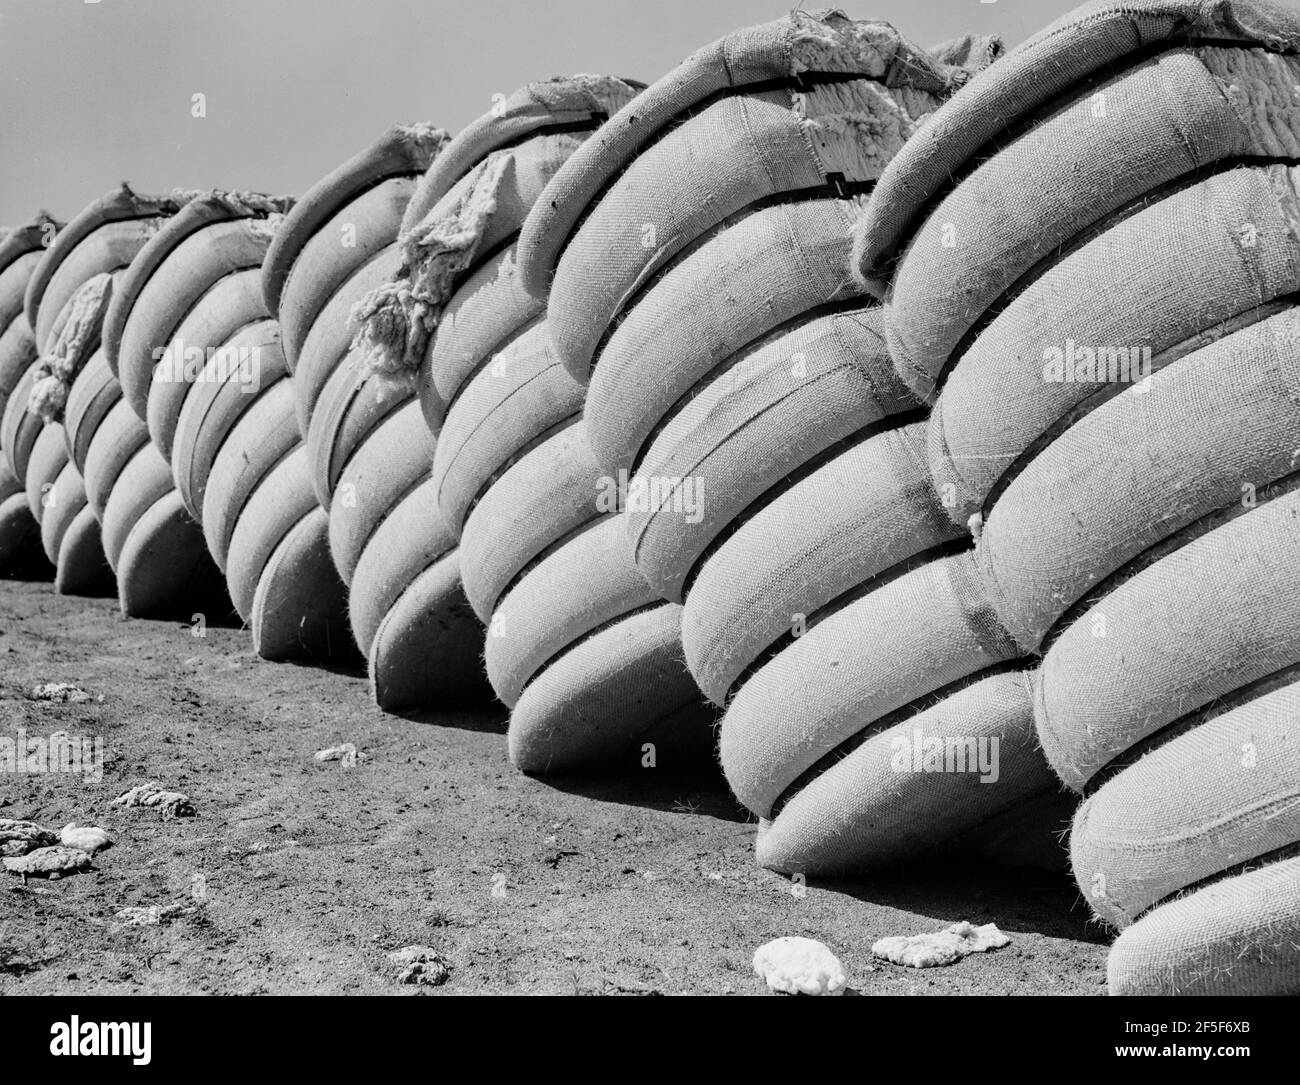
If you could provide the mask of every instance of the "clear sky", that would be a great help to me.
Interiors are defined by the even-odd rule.
[[[603,72],[652,82],[694,50],[731,30],[781,16],[789,3],[758,0],[261,0],[0,0],[0,224],[17,225],[43,206],[64,219],[123,179],[144,193],[183,187],[245,188],[298,194],[396,121],[428,120],[454,131],[490,108],[493,93],[507,93],[529,80],[579,72]],[[923,46],[968,32],[997,33],[1013,45],[1075,5],[1073,0],[866,0],[844,5],[853,17],[886,19]],[[206,117],[192,117],[193,95],[206,97]]]

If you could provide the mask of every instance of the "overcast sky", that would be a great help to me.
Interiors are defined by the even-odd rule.
[[[65,219],[123,179],[144,193],[183,187],[249,188],[278,193],[300,193],[395,121],[428,120],[454,131],[490,108],[492,97],[535,79],[578,72],[603,72],[652,82],[694,50],[732,30],[781,16],[787,5],[763,0],[295,0],[0,0],[0,224],[15,225],[43,206]],[[873,0],[847,6],[850,16],[888,20],[923,46],[967,32],[997,33],[1013,45],[1075,5],[1069,0]],[[191,116],[195,93],[206,97],[206,118]]]

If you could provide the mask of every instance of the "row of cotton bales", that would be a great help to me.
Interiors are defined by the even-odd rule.
[[[0,241],[0,564],[49,562],[59,591],[92,592],[114,583],[127,615],[235,609],[266,659],[365,657],[375,702],[388,711],[433,710],[496,697],[510,709],[507,755],[521,771],[635,773],[647,765],[713,764],[758,819],[757,860],[787,874],[835,876],[959,852],[1001,863],[1066,864],[1097,917],[1122,930],[1109,962],[1112,992],[1300,992],[1300,752],[1294,730],[1300,648],[1295,618],[1300,224],[1300,14],[1263,0],[1092,2],[1005,55],[998,40],[971,36],[925,51],[884,23],[802,10],[711,43],[652,85],[588,74],[527,84],[454,136],[430,124],[397,125],[296,199],[244,192],[109,193],[64,226],[46,216]]]

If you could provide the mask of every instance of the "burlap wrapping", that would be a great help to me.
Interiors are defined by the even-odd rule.
[[[252,493],[275,466],[301,448],[301,439],[292,427],[285,424],[286,410],[291,410],[295,391],[290,381],[279,381],[256,399],[234,425],[212,466],[202,506],[202,525],[209,549],[220,568],[224,571],[231,536]]]
[[[1066,784],[1081,792],[1096,773],[1139,742],[1215,700],[1294,665],[1300,658],[1300,601],[1292,589],[1294,565],[1300,546],[1294,523],[1300,515],[1300,491],[1278,497],[1173,551],[1114,590],[1067,628],[1046,654],[1035,693],[1036,726],[1047,757]]]
[[[549,660],[594,630],[633,611],[654,604],[657,598],[632,565],[621,536],[623,524],[614,516],[601,519],[536,564],[497,605],[487,639],[485,659],[489,680],[500,699],[512,708],[525,688]]]
[[[168,346],[208,291],[232,271],[249,270],[246,298],[217,295],[218,312],[200,314],[189,329],[203,338],[194,342],[199,346],[215,345],[238,328],[219,309],[225,304],[251,306],[252,319],[267,312],[256,298],[257,271],[266,253],[274,226],[265,219],[242,218],[218,222],[184,236],[170,251],[143,285],[122,321],[121,341],[115,355],[109,351],[109,359],[122,384],[124,394],[141,418],[149,418],[149,401],[160,350]],[[183,399],[186,383],[167,381],[180,387],[163,390],[162,394],[175,393],[175,400]],[[157,406],[154,414],[164,413],[170,428],[175,425],[172,409]],[[171,433],[161,429],[153,439],[163,445],[169,441]],[[172,236],[166,226],[159,232],[165,240]]]
[[[686,248],[730,216],[770,196],[827,189],[829,177],[856,184],[873,181],[922,119],[943,100],[931,90],[862,79],[775,89],[726,97],[710,104],[643,150],[592,208],[575,233],[556,268],[548,308],[556,350],[577,379],[586,379],[605,331],[639,289]]]
[[[582,410],[583,391],[554,356],[544,320],[521,334],[495,355],[491,365],[474,376],[448,415],[435,449],[432,475],[438,509],[449,526],[459,533],[471,508],[492,481],[520,456],[553,432],[574,423]]]
[[[999,53],[999,43],[989,39],[967,42],[967,47],[931,55],[911,44],[887,23],[851,20],[839,10],[795,11],[779,20],[735,31],[697,51],[639,95],[610,119],[558,175],[521,234],[521,251],[526,287],[539,298],[546,295],[553,271],[579,220],[602,191],[651,141],[703,103],[758,84],[814,86],[851,75],[876,80],[888,86],[905,86],[946,96]]]
[[[590,382],[585,417],[597,461],[611,474],[632,469],[655,428],[697,384],[753,341],[813,308],[854,298],[858,290],[847,273],[848,228],[857,211],[857,200],[820,199],[761,209],[716,234],[656,281],[608,338]]]
[[[996,303],[1000,305],[1039,261],[1053,259],[1077,234],[1128,203],[1207,164],[1248,156],[1275,158],[1300,156],[1300,130],[1293,120],[1293,86],[1300,81],[1300,58],[1238,48],[1200,47],[1161,53],[1098,85],[1081,87],[1039,124],[1004,144],[938,203],[918,229],[895,273],[887,305],[889,342],[901,370],[919,391],[930,389],[963,340]],[[1033,192],[1032,213],[1026,213],[1025,194]]]
[[[278,315],[282,296],[295,262],[309,241],[343,208],[372,188],[393,177],[417,177],[425,171],[449,141],[449,134],[431,124],[393,125],[377,140],[314,184],[296,204],[267,254],[263,267],[264,299],[272,315]]]
[[[47,247],[28,281],[24,298],[24,311],[40,348],[46,347],[52,323],[77,287],[96,274],[126,267],[146,242],[197,193],[179,190],[164,196],[139,195],[123,184],[85,206],[68,224],[60,229]]]
[[[291,368],[296,368],[304,344],[327,304],[356,272],[395,241],[405,209],[417,183],[417,176],[399,175],[385,179],[338,208],[328,219],[323,221],[298,252],[284,285],[276,315],[282,330],[285,352]]]
[[[301,434],[307,436],[318,397],[344,358],[351,352],[353,333],[348,326],[349,315],[355,305],[370,292],[390,280],[401,266],[401,254],[394,241],[379,252],[349,276],[324,306],[303,343],[296,364],[292,369],[296,391],[296,414]]]
[[[540,774],[601,771],[630,775],[647,769],[670,770],[707,764],[713,753],[712,715],[682,664],[680,653],[680,607],[664,604],[636,612],[580,641],[527,686],[511,713],[508,740],[509,760],[521,771]]]
[[[763,823],[757,840],[757,857],[760,865],[791,874],[822,875],[856,874],[893,862],[913,860],[1038,795],[1057,791],[1056,781],[1035,740],[1030,683],[1024,673],[1010,672],[986,676],[879,730],[792,795],[773,820]],[[964,771],[925,771],[923,757],[911,757],[919,735],[922,746],[933,739],[951,749],[949,764]],[[981,751],[987,766],[993,766],[996,748],[996,771],[978,772]]]
[[[683,642],[687,662],[702,690],[719,705],[747,669],[800,626],[842,597],[926,550],[956,541],[960,534],[937,505],[924,458],[924,424],[917,423],[870,437],[829,461],[749,518],[706,559],[687,598],[683,618]]]
[[[64,411],[63,422],[70,459],[84,476],[88,449],[94,436],[110,410],[122,398],[120,385],[114,377],[101,347],[94,352],[70,388]]]
[[[206,550],[201,530],[191,518],[174,488],[169,488],[164,495],[147,508],[134,523],[121,546],[116,570],[119,607],[124,615],[130,617],[177,617],[192,622],[195,614],[215,615],[228,613],[225,585]],[[63,549],[67,550],[77,525],[75,520],[64,539]]]
[[[455,548],[456,535],[436,511],[433,480],[427,478],[390,511],[370,536],[352,575],[350,615],[354,637],[364,653],[368,652],[379,624],[407,587],[426,569]]]
[[[419,373],[419,393],[428,425],[440,435],[449,405],[490,361],[495,353],[506,349],[523,328],[544,316],[545,304],[523,291],[518,278],[514,243],[466,274],[444,308]]]
[[[90,506],[102,517],[110,494],[127,462],[148,442],[148,433],[144,425],[119,392],[92,436],[85,453],[83,478]]]
[[[249,496],[232,534],[225,569],[233,602],[241,615],[251,614],[257,583],[275,548],[294,527],[317,506],[306,477],[307,459],[303,446],[299,445],[269,471]]]
[[[36,440],[44,424],[43,420],[29,412],[27,407],[39,362],[34,359],[16,381],[0,416],[0,448],[18,477],[25,480],[29,470],[28,464]]]
[[[256,385],[250,388],[242,378],[242,373],[218,355],[206,364],[201,379],[193,386],[182,407],[177,421],[172,457],[173,476],[179,493],[193,517],[200,520],[204,494],[213,462],[236,422],[257,398],[289,375],[277,322],[272,319],[252,322],[222,344],[229,357],[238,358],[245,355],[256,359]],[[291,415],[283,424],[296,428],[296,420]]]
[[[637,566],[663,597],[681,602],[685,585],[705,551],[728,526],[745,515],[755,502],[769,500],[807,463],[864,428],[917,405],[895,376],[880,331],[880,310],[874,307],[819,317],[748,352],[682,406],[649,443],[637,473],[641,479],[659,486],[666,499],[657,504],[628,508],[629,539]]]
[[[1266,693],[1174,737],[1110,779],[1078,808],[1071,835],[1071,855],[1076,880],[1094,912],[1116,928],[1126,928],[1153,906],[1188,887],[1276,851],[1300,843],[1300,738],[1294,729],[1300,690],[1294,683]]]
[[[600,74],[579,74],[530,82],[507,96],[494,96],[492,108],[457,133],[421,177],[419,187],[408,208],[402,228],[409,229],[422,220],[453,185],[496,150],[526,142],[556,129],[582,131],[596,128],[605,117],[633,99],[642,84]]]
[[[255,267],[225,275],[216,281],[194,305],[177,327],[167,345],[171,349],[170,364],[174,371],[167,378],[150,380],[147,396],[146,419],[152,439],[169,463],[175,455],[175,434],[180,415],[187,398],[194,392],[207,368],[207,362],[197,360],[197,351],[204,351],[204,357],[211,357],[237,333],[252,322],[266,319],[267,315],[261,296],[260,271]],[[250,369],[258,364],[258,359],[252,359]]]
[[[325,658],[344,656],[352,639],[346,618],[347,604],[346,591],[333,565],[328,546],[328,514],[318,506],[301,519],[271,555],[258,582],[249,623],[255,651],[265,659]]]
[[[801,775],[881,718],[937,690],[1016,656],[1015,646],[980,595],[971,551],[927,563],[824,618],[760,668],[737,692],[722,720],[721,759],[726,777],[737,797],[760,817],[770,817],[774,804]]]
[[[460,588],[458,554],[454,550],[429,566],[409,584],[378,626],[369,654],[368,671],[372,695],[380,709],[390,712],[477,703],[488,695],[482,672],[483,632]]]
[[[1300,939],[1300,858],[1289,858],[1216,883],[1162,905],[1125,930],[1112,947],[1107,966],[1109,993],[1116,995],[1293,995],[1300,992],[1300,957],[1295,948]]]
[[[408,494],[425,481],[433,451],[433,440],[423,422],[417,402],[409,397],[402,406],[386,418],[354,455],[341,474],[336,492],[340,496],[330,507],[330,538],[331,550],[342,579],[349,584],[366,543],[387,514]]]
[[[1276,53],[1296,54],[1300,20],[1293,9],[1271,0],[1237,0],[1231,3],[1196,0],[1147,0],[1139,6],[1125,0],[1091,0],[1029,38],[955,94],[908,143],[883,174],[855,245],[855,271],[879,294],[884,294],[893,258],[915,232],[928,205],[958,177],[972,160],[1002,149],[1007,143],[1007,129],[1029,124],[1051,109],[1054,99],[1107,72],[1132,66],[1145,51],[1168,52],[1199,41],[1261,45]],[[1157,140],[1150,160],[1140,153],[1090,197],[1103,202],[1112,186],[1126,187],[1123,172],[1145,178],[1164,169],[1155,159],[1168,150]],[[1059,173],[1052,179],[1051,188],[1059,192],[1072,181]],[[1042,192],[1037,186],[1020,191]]]
[[[1221,509],[1240,513],[1266,496],[1270,483],[1297,471],[1294,435],[1300,422],[1300,310],[1292,308],[1223,338],[1179,360],[1155,374],[1147,388],[1137,387],[1099,406],[1045,447],[1000,495],[984,526],[976,556],[987,593],[1002,622],[1026,651],[1034,651],[1067,611],[1092,591],[1105,590],[1107,579],[1154,545],[1179,532],[1205,530],[1196,523]]]
[[[487,624],[499,600],[530,567],[598,517],[611,514],[614,508],[598,509],[601,473],[595,464],[582,426],[575,422],[541,441],[505,470],[485,492],[465,522],[460,546],[465,592],[480,619]]]
[[[1293,172],[1286,166],[1238,167],[1176,192],[1120,222],[1055,264],[998,315],[952,370],[931,416],[931,466],[941,491],[951,486],[949,505],[959,523],[980,510],[1001,478],[1043,433],[1099,390],[1119,391],[1125,386],[1119,356],[1106,360],[1106,383],[1088,378],[1087,360],[1056,372],[1057,352],[1108,351],[1147,352],[1157,368],[1172,353],[1202,345],[1199,335],[1300,287],[1300,209]]]
[[[155,503],[174,489],[168,464],[154,445],[146,441],[125,465],[113,485],[106,503],[102,521],[104,551],[111,567],[116,571],[119,563],[119,557],[127,536],[146,511]],[[75,466],[70,464],[72,471],[76,471]]]
[[[410,390],[372,375],[365,375],[365,354],[362,348],[354,347],[338,364],[322,389],[314,407],[305,438],[314,490],[323,507],[332,508],[334,490],[344,468],[390,416],[411,402]]]

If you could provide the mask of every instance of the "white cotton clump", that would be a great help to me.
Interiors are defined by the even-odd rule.
[[[354,305],[349,316],[349,326],[354,332],[352,347],[363,352],[359,382],[375,376],[391,380],[408,389],[413,388],[416,375],[437,322],[461,275],[473,264],[496,206],[499,187],[512,154],[502,151],[489,156],[454,190],[400,240],[406,262],[400,277],[375,289]]]
[[[166,790],[154,781],[150,781],[131,788],[113,800],[113,804],[128,807],[156,807],[161,810],[165,819],[195,815],[195,810],[188,796],[183,793]]]
[[[355,767],[359,762],[369,759],[365,753],[359,753],[357,748],[352,742],[346,742],[341,744],[319,750],[314,755],[314,759],[318,762],[326,762],[339,761],[344,769]]]
[[[911,936],[894,936],[879,940],[872,947],[872,955],[906,967],[922,968],[949,965],[972,953],[983,952],[1003,947],[1011,942],[992,922],[979,927],[963,920],[937,933]]]
[[[875,180],[924,120],[942,104],[942,98],[930,92],[907,86],[889,87],[868,79],[839,83],[819,84],[791,94],[791,109],[797,115],[824,173],[843,173],[848,180]]]
[[[67,304],[67,318],[54,343],[41,358],[29,399],[28,410],[48,423],[61,419],[71,385],[99,343],[102,325],[112,294],[112,275],[105,272],[91,277],[76,290]]]
[[[803,937],[788,936],[778,938],[759,947],[754,953],[753,968],[756,974],[765,980],[769,989],[777,992],[818,996],[841,994],[848,983],[843,966],[827,946],[815,940]]]
[[[852,71],[878,78],[884,77],[892,58],[899,48],[900,36],[888,23],[851,20],[842,10],[834,9],[816,12],[794,11],[790,16],[791,75],[804,72]]]
[[[197,912],[197,906],[178,902],[166,905],[153,905],[146,907],[127,907],[116,912],[114,917],[130,926],[153,926],[163,924]]]
[[[437,950],[426,946],[408,946],[388,954],[388,959],[398,970],[399,983],[429,986],[439,986],[447,982],[451,974],[448,962]]]
[[[1295,106],[1300,77],[1300,58],[1270,53],[1261,49],[1213,47],[1197,51],[1198,55],[1250,136],[1252,154],[1270,157],[1293,158],[1300,153],[1300,124],[1297,120]]]
[[[602,74],[578,73],[572,75],[536,81],[528,84],[494,106],[492,115],[495,120],[534,115],[545,117],[601,111],[612,114],[637,95],[637,88],[619,78]]]
[[[978,542],[981,538],[984,525],[984,518],[982,512],[977,512],[970,515],[967,521],[967,527],[974,541]]]
[[[69,703],[74,704],[87,702],[93,699],[91,694],[71,683],[44,683],[34,687],[29,694],[29,698],[33,700],[60,703]]]
[[[53,845],[38,848],[18,857],[5,857],[2,862],[7,871],[24,876],[32,876],[58,879],[65,874],[81,871],[90,865],[91,856],[82,850],[61,845]]]
[[[78,849],[92,856],[98,851],[111,845],[113,840],[108,832],[101,827],[91,826],[78,826],[74,823],[70,823],[60,831],[60,843],[65,846]]]
[[[57,844],[58,839],[57,835],[30,821],[0,818],[0,857],[17,858],[39,848]]]

